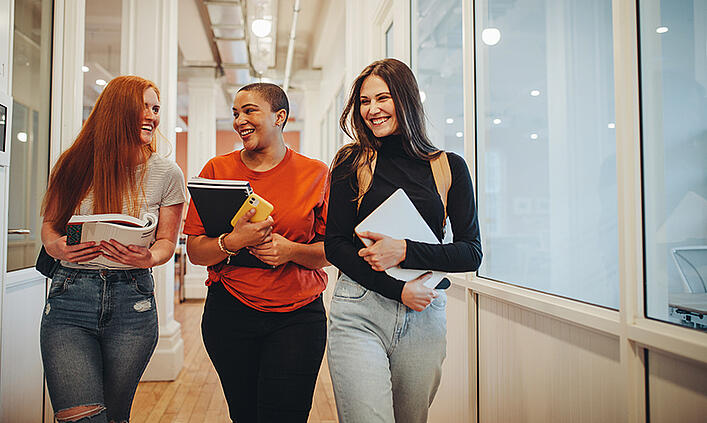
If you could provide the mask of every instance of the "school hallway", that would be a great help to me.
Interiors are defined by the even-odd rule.
[[[707,406],[707,0],[0,0],[0,423],[55,423],[42,357],[40,331],[52,281],[35,269],[44,219],[40,212],[53,166],[73,144],[101,94],[120,76],[133,75],[151,80],[159,90],[161,120],[155,132],[157,154],[181,170],[185,182],[198,176],[212,158],[241,150],[251,133],[236,122],[246,114],[234,101],[239,91],[259,81],[281,86],[290,107],[280,127],[287,150],[331,166],[336,153],[353,140],[339,127],[343,112],[364,117],[366,96],[356,95],[355,80],[374,60],[395,59],[411,70],[418,88],[407,95],[424,110],[424,124],[404,133],[424,132],[436,149],[445,151],[457,164],[448,199],[474,205],[483,254],[478,270],[449,272],[444,305],[445,354],[439,387],[429,410],[428,423],[635,423],[655,422],[705,423]],[[229,422],[227,407],[218,377],[205,351],[200,326],[209,272],[197,253],[188,256],[182,241],[173,260],[152,268],[159,337],[134,399],[130,422]],[[337,414],[325,355],[316,387],[309,422],[337,422]],[[328,312],[340,271],[327,265],[328,286],[322,297]],[[275,215],[297,202],[293,188],[279,205],[253,185],[252,189],[275,206]],[[449,234],[467,224],[440,202],[438,212],[450,217]],[[430,253],[424,270],[433,270],[448,257]],[[399,169],[381,160],[372,180]],[[402,122],[400,93],[380,97],[398,105],[395,122]],[[282,178],[298,188],[313,186],[309,179]],[[366,392],[378,393],[374,383],[360,377]],[[327,210],[329,223],[343,215]],[[469,195],[458,189],[462,184],[474,188]]]

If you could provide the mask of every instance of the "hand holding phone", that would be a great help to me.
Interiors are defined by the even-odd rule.
[[[274,208],[274,206],[258,195],[252,192],[231,220],[231,225],[235,226],[237,221],[248,211],[253,208],[256,210],[255,215],[249,220],[252,222],[260,222],[266,219],[271,213]]]

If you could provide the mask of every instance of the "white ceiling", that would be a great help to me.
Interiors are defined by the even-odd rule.
[[[218,127],[231,128],[230,103],[239,86],[262,79],[282,85],[285,75],[286,60],[295,0],[179,0],[178,21],[179,41],[178,112],[180,116],[187,116],[188,98],[187,80],[192,68],[215,68],[222,94],[218,96],[216,106]],[[121,2],[114,0],[86,0],[86,64],[91,70],[84,74],[84,104],[90,109],[101,89],[95,83],[96,79],[110,79],[120,73],[120,38]],[[300,0],[300,9],[298,14],[290,83],[291,116],[296,120],[301,118],[299,104],[302,98],[301,86],[317,75],[312,71],[312,52],[310,48],[326,0]],[[257,13],[271,15],[275,30],[268,37],[274,37],[275,48],[267,59],[267,67],[260,76],[254,71],[252,58],[255,59],[256,39],[250,31],[246,31]],[[260,5],[266,8],[257,10]],[[251,47],[249,55],[248,41]]]

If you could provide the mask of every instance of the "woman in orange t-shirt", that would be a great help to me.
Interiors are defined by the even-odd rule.
[[[284,91],[274,84],[254,83],[239,89],[233,104],[234,128],[243,141],[243,149],[211,159],[201,171],[201,178],[247,180],[255,192],[275,206],[271,216],[263,222],[250,222],[254,209],[238,220],[232,232],[213,238],[207,236],[192,201],[189,206],[184,232],[188,235],[187,248],[189,258],[195,264],[208,266],[208,293],[202,319],[202,336],[209,356],[219,375],[232,420],[249,422],[264,421],[307,421],[314,389],[326,342],[326,319],[321,294],[326,286],[326,274],[321,268],[327,265],[323,244],[325,230],[327,198],[326,194],[327,166],[322,162],[308,158],[288,148],[284,142],[282,132],[289,114],[289,104]]]

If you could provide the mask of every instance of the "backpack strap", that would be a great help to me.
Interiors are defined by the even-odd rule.
[[[357,211],[359,210],[363,195],[369,188],[372,182],[373,172],[374,174],[377,158],[376,151],[372,151],[372,159],[370,169],[366,167],[362,167],[357,170],[358,189],[358,193],[359,197],[357,201]]]
[[[443,227],[446,225],[447,211],[446,212],[447,202],[447,198],[448,192],[451,186],[452,179],[451,172],[446,152],[442,151],[438,156],[430,161],[430,164],[435,182],[437,190],[443,204],[444,214]]]
[[[447,212],[446,213],[447,199],[447,195],[450,188],[452,180],[451,171],[446,152],[442,151],[438,156],[430,161],[430,165],[437,190],[443,204],[444,211],[443,228],[446,224]],[[357,212],[360,207],[362,199],[362,194],[366,192],[372,183],[372,179],[376,164],[377,156],[375,151],[372,152],[373,156],[370,168],[364,167],[357,169],[358,189],[359,197],[357,203]]]

